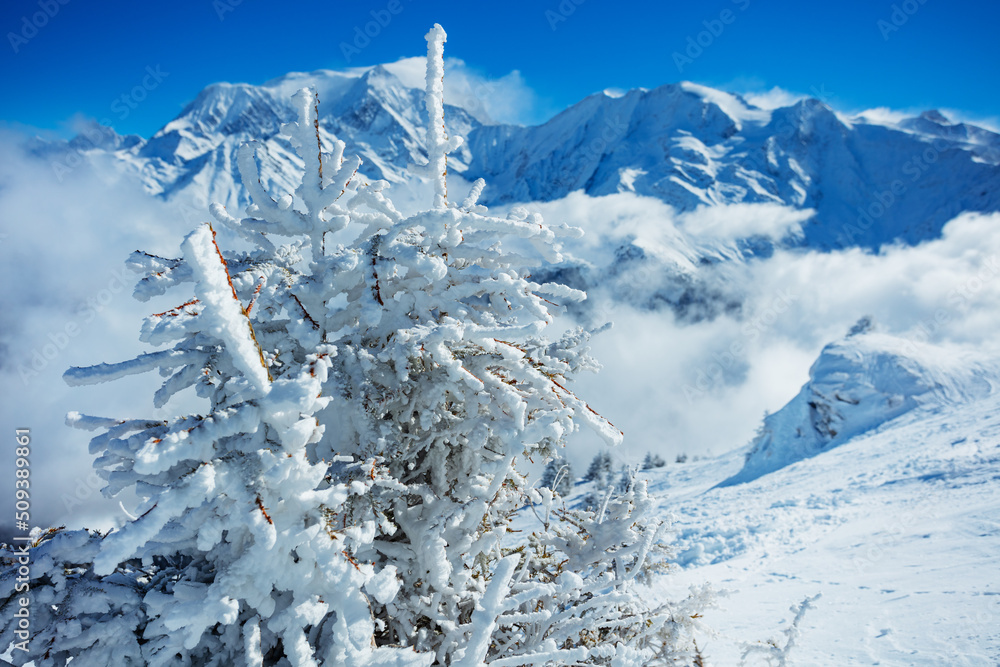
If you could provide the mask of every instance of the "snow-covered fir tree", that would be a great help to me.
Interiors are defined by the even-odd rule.
[[[584,478],[585,481],[595,482],[598,487],[606,487],[612,482],[613,476],[613,461],[609,452],[605,451],[601,451],[593,457]]]
[[[618,494],[625,495],[629,493],[635,485],[636,479],[636,470],[632,467],[624,465],[619,470],[618,479],[615,486],[615,492]]]
[[[556,456],[547,463],[539,482],[540,487],[549,489],[561,496],[566,497],[572,492],[574,479],[571,465],[568,459],[562,456]]]
[[[649,470],[666,466],[666,461],[658,455],[648,451],[642,463],[642,470]]]
[[[154,369],[167,378],[152,399],[157,407],[191,386],[205,402],[205,411],[168,420],[68,416],[70,425],[99,432],[90,445],[110,497],[131,490],[140,499],[134,519],[107,535],[54,529],[36,536],[31,591],[47,607],[34,618],[29,652],[13,651],[14,664],[57,665],[238,665],[267,666],[669,664],[688,655],[687,633],[707,598],[701,592],[677,604],[650,605],[636,591],[656,567],[663,531],[641,480],[591,512],[561,509],[551,489],[531,487],[522,466],[528,457],[552,458],[574,430],[587,426],[614,447],[622,434],[567,388],[574,373],[598,368],[587,352],[588,332],[573,329],[555,342],[543,338],[553,304],[583,299],[585,294],[558,284],[538,284],[529,279],[532,268],[561,259],[559,240],[580,230],[547,226],[539,216],[518,208],[502,219],[477,203],[482,181],[459,203],[447,198],[447,154],[461,143],[446,133],[443,114],[443,30],[437,25],[427,34],[427,171],[434,188],[433,207],[406,218],[393,206],[384,181],[362,182],[358,157],[345,158],[343,142],[324,145],[318,130],[318,98],[307,88],[294,95],[297,118],[281,128],[304,166],[295,192],[268,193],[260,181],[256,143],[241,148],[237,167],[253,202],[240,219],[216,204],[210,213],[252,248],[238,253],[219,247],[213,227],[205,223],[186,236],[179,259],[135,253],[129,264],[144,274],[134,293],[140,299],[177,292],[179,306],[147,317],[139,338],[161,348],[125,362],[70,369],[65,378],[73,385],[95,384]],[[527,506],[538,522],[529,536],[510,532],[511,520]],[[0,583],[0,613],[16,604],[12,577],[6,569]],[[354,239],[345,246],[330,240],[348,228]],[[17,639],[6,625],[0,637],[6,646]]]

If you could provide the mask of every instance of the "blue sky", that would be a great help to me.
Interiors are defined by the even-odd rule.
[[[518,69],[525,84],[535,92],[531,105],[518,110],[518,121],[536,122],[594,92],[607,88],[651,87],[684,79],[737,91],[781,89],[823,96],[836,108],[851,110],[882,106],[900,109],[948,108],[995,123],[1000,111],[1000,38],[1000,2],[944,0],[801,2],[754,0],[624,3],[605,0],[479,1],[376,0],[369,3],[298,3],[291,8],[257,0],[149,1],[5,0],[0,9],[0,68],[4,92],[0,100],[0,121],[68,135],[74,115],[110,120],[115,131],[149,136],[172,118],[207,84],[218,81],[261,83],[287,72],[373,64],[425,53],[424,33],[433,22],[441,22],[450,35],[445,55],[460,59],[487,78],[498,78]],[[359,36],[367,28],[374,37]]]

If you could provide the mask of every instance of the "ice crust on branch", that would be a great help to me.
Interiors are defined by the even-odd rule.
[[[428,118],[426,141],[428,156],[427,172],[434,182],[434,208],[443,208],[447,207],[447,154],[461,146],[462,137],[448,137],[444,119],[444,71],[443,46],[448,36],[440,24],[435,24],[425,37],[428,45],[427,55],[425,104]]]
[[[195,292],[197,298],[204,306],[199,314],[205,321],[202,325],[223,342],[235,365],[258,393],[265,394],[269,389],[270,377],[267,371],[265,362],[249,319],[239,300],[231,281],[225,261],[215,242],[215,234],[210,225],[203,225],[187,236],[181,246],[185,257],[192,266],[196,285]]]

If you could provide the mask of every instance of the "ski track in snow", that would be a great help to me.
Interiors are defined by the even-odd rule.
[[[738,486],[714,487],[743,465],[739,453],[647,471],[651,492],[662,499],[662,511],[674,515],[673,550],[678,567],[660,582],[665,599],[678,599],[690,585],[706,583],[730,593],[703,620],[716,634],[699,642],[713,665],[736,665],[744,643],[775,639],[780,646],[793,615],[789,607],[816,593],[823,594],[800,626],[802,633],[790,655],[796,665],[1000,665],[1000,400],[1000,398],[994,395],[960,406],[928,406],[917,409],[833,449]]]

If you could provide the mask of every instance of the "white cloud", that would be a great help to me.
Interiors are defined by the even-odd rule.
[[[916,113],[891,109],[887,107],[878,107],[864,110],[852,115],[856,118],[862,119],[870,123],[890,126],[894,126],[906,119],[920,114]]]
[[[0,414],[7,426],[31,429],[35,444],[32,456],[32,518],[37,525],[106,526],[111,517],[121,516],[116,503],[100,497],[87,446],[91,435],[64,427],[64,415],[71,410],[112,417],[161,416],[150,404],[157,378],[147,377],[85,389],[71,389],[62,381],[62,374],[69,366],[126,360],[144,350],[137,339],[141,318],[163,304],[141,304],[130,298],[135,277],[123,267],[125,259],[137,247],[176,257],[178,243],[190,225],[173,208],[142,194],[136,184],[125,180],[109,182],[98,177],[83,163],[67,172],[57,172],[49,160],[25,155],[19,144],[24,137],[3,132],[0,136],[0,149],[6,158],[0,164],[0,219],[4,220],[0,242],[0,282],[6,286],[0,293],[0,380],[5,388]],[[13,493],[11,476],[0,479],[0,493]]]
[[[917,117],[929,109],[917,108],[895,109],[887,107],[878,107],[859,111],[851,112],[852,117],[861,118],[871,123],[893,126],[906,119]],[[977,114],[972,114],[961,110],[950,108],[941,108],[937,110],[953,123],[964,123],[973,125],[1000,134],[1000,116],[984,116]]]
[[[808,345],[817,345],[834,338],[847,322],[869,312],[892,333],[979,346],[997,346],[994,333],[1000,325],[1000,240],[995,232],[1000,224],[1000,214],[987,215],[964,213],[945,225],[941,237],[915,246],[893,246],[876,255],[856,249],[832,253],[782,251],[766,261],[752,264],[746,278],[763,293],[789,287],[801,291],[803,297],[789,310],[797,324],[788,330],[789,336]]]
[[[456,58],[445,58],[445,102],[463,107],[483,122],[492,123],[533,124],[542,122],[547,118],[537,95],[517,69],[499,77],[492,77]],[[424,89],[426,59],[422,57],[405,58],[384,66],[407,86]]]
[[[815,214],[813,210],[795,209],[775,203],[741,203],[728,205],[702,206],[693,211],[680,215],[679,221],[684,231],[693,236],[729,242],[753,236],[763,236],[777,241],[801,234],[801,225]]]
[[[777,86],[774,86],[767,90],[747,90],[739,93],[742,97],[750,103],[763,109],[770,110],[794,105],[796,102],[811,96],[805,94],[792,92],[781,88]]]
[[[978,126],[996,133],[1000,133],[1000,116],[984,116],[977,114],[972,114],[961,110],[949,108],[943,108],[939,110],[949,119],[957,123],[961,122]]]
[[[822,86],[807,93],[797,92],[774,86],[768,89],[762,80],[751,78],[739,78],[714,86],[720,89],[734,92],[740,95],[748,102],[763,109],[770,110],[790,106],[803,99],[810,98],[818,98],[829,105],[834,106]],[[837,110],[843,113],[845,119],[860,118],[870,123],[894,126],[900,121],[918,116],[929,109],[916,107],[898,108],[881,106],[866,109],[850,108],[842,108]],[[952,108],[943,107],[938,110],[954,123],[965,122],[1000,134],[1000,116],[994,115],[986,116]]]
[[[670,310],[640,311],[603,286],[589,294],[591,307],[616,326],[595,338],[591,346],[605,368],[598,376],[585,375],[574,383],[578,394],[625,432],[627,441],[617,456],[637,464],[647,450],[658,451],[670,458],[681,452],[718,454],[748,443],[765,412],[779,409],[798,392],[823,345],[842,337],[860,317],[870,314],[889,333],[980,349],[1000,347],[994,332],[1000,329],[1000,234],[1000,215],[963,214],[945,226],[942,237],[913,247],[889,247],[877,255],[857,250],[826,253],[784,249],[744,264],[729,262],[697,267],[697,275],[708,284],[743,296],[742,312],[692,324],[678,322]],[[597,266],[608,265],[615,250],[631,237],[639,237],[644,250],[653,249],[663,272],[672,264],[684,267],[689,251],[683,244],[695,242],[687,232],[701,221],[726,231],[787,230],[805,218],[805,213],[779,206],[742,211],[750,220],[731,224],[726,217],[740,210],[729,207],[678,215],[664,202],[627,193],[595,198],[575,192],[562,200],[528,206],[542,212],[548,222],[582,226],[588,234],[569,250]],[[583,466],[602,444],[586,434],[576,437],[577,466]],[[656,290],[661,277],[645,269],[634,270],[637,290]]]

